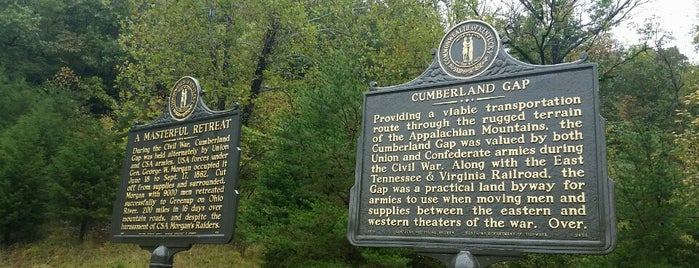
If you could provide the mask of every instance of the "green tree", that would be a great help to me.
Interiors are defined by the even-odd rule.
[[[655,51],[647,50],[610,73],[609,77],[600,83],[603,106],[602,114],[608,119],[607,138],[610,177],[616,181],[617,212],[619,233],[619,246],[609,257],[599,260],[611,266],[690,267],[697,261],[697,241],[690,236],[696,223],[691,220],[691,208],[685,188],[683,176],[684,165],[673,132],[683,130],[686,125],[678,120],[676,111],[682,108],[680,101],[681,95],[685,90],[684,78],[689,72],[686,60],[675,48],[661,49]]]
[[[610,73],[608,78],[600,83],[600,90],[602,105],[602,116],[611,121],[627,121],[637,119],[671,130],[681,127],[675,123],[676,110],[680,108],[679,93],[683,87],[681,74],[686,70],[686,63],[675,47],[671,49],[664,49],[656,52],[648,50],[639,54],[632,60],[616,68],[615,72]]]
[[[542,65],[562,63],[584,51],[588,51],[599,42],[602,36],[613,27],[617,26],[626,19],[633,10],[647,1],[643,0],[585,1],[568,0],[560,1],[530,0],[521,0],[516,3],[511,3],[502,15],[498,15],[500,22],[496,24],[503,29],[501,35],[509,39],[510,53],[517,58],[529,63]]]
[[[671,134],[647,122],[640,120],[633,120],[625,122],[619,122],[610,126],[610,175],[617,182],[616,187],[619,227],[619,248],[610,256],[614,266],[648,266],[691,267],[698,260],[696,254],[698,248],[696,242],[686,238],[689,228],[694,225],[689,221],[685,200],[680,194],[683,186],[680,162],[673,154],[675,146]]]
[[[489,4],[489,1],[477,0],[442,0],[440,1],[435,1],[434,8],[440,10],[442,19],[442,23],[445,28],[451,28],[459,23],[469,19],[475,19],[491,23],[495,20],[496,15],[503,11],[496,5]]]
[[[38,127],[34,126],[32,118],[24,118],[14,127],[5,131],[2,136],[2,150],[0,154],[0,162],[3,166],[0,170],[0,208],[0,229],[2,233],[0,243],[12,243],[35,238],[36,230],[44,220],[45,206],[45,184],[41,175],[42,168],[45,164],[44,150],[34,142],[41,135]]]
[[[120,167],[121,158],[116,137],[110,130],[104,127],[102,121],[91,118],[83,117],[79,126],[69,134],[57,153],[52,159],[46,173],[46,177],[53,178],[49,182],[50,195],[51,200],[49,207],[52,217],[56,219],[67,220],[78,226],[79,233],[78,238],[83,241],[91,227],[107,223],[111,216]]]
[[[0,120],[2,127],[0,134],[0,202],[0,229],[2,233],[0,243],[11,243],[33,239],[40,233],[42,222],[73,217],[80,213],[88,214],[75,223],[80,225],[81,232],[86,230],[87,225],[110,214],[117,171],[119,164],[115,158],[120,140],[115,138],[113,130],[104,127],[110,120],[95,114],[111,109],[114,101],[107,94],[99,78],[94,77],[82,81],[69,69],[64,69],[42,87],[29,85],[25,82],[5,78],[0,74],[0,90],[6,94]],[[75,211],[76,207],[86,209],[83,211]]]
[[[699,88],[696,82],[699,78],[697,75],[697,66],[691,66],[687,73],[692,74],[685,77],[688,86],[685,90],[686,94],[682,94],[682,101],[683,105],[679,115],[679,119],[685,126],[682,130],[677,132],[675,138],[677,154],[678,158],[682,161],[682,169],[683,174],[681,195],[686,201],[684,205],[688,211],[687,218],[688,223],[687,234],[683,239],[692,244],[697,252],[696,248],[699,244],[699,212],[699,173]],[[694,256],[695,261],[698,257]]]
[[[306,17],[315,18],[311,27],[319,30],[316,34],[317,52],[305,76],[305,90],[300,90],[293,109],[278,119],[279,129],[270,135],[273,145],[264,157],[255,186],[255,193],[245,209],[244,221],[259,234],[266,247],[265,255],[266,265],[273,267],[296,266],[331,267],[357,266],[376,267],[405,267],[415,255],[406,250],[382,250],[357,248],[350,245],[345,238],[350,188],[354,181],[356,144],[360,128],[362,93],[367,90],[369,81],[377,81],[386,85],[406,82],[415,77],[428,66],[432,58],[428,51],[435,46],[443,32],[438,26],[439,18],[434,8],[410,1],[398,1],[388,4],[357,1],[347,1],[333,5],[315,5],[308,9]]]
[[[21,77],[34,84],[40,84],[47,80],[62,67],[68,66],[82,76],[97,76],[109,84],[116,76],[115,68],[117,61],[123,54],[116,40],[119,30],[117,20],[125,10],[118,1],[65,0],[55,1],[18,1],[12,0],[0,7],[0,44],[0,61],[13,64],[5,66],[9,75]]]
[[[20,115],[15,124],[5,128],[0,133],[0,229],[2,233],[0,237],[2,243],[11,243],[36,238],[39,228],[46,218],[47,187],[46,172],[45,168],[53,155],[57,152],[64,137],[66,126],[61,110],[65,107],[54,99],[41,99],[29,108],[29,112]],[[27,94],[33,94],[30,90]]]
[[[113,119],[101,115],[113,108],[115,101],[107,93],[99,77],[83,79],[67,68],[62,68],[51,81],[44,84],[43,88],[49,97],[56,99],[65,99],[68,109],[61,111],[68,121],[65,137],[55,154],[51,156],[50,163],[45,169],[49,188],[49,214],[51,219],[67,220],[78,226],[78,239],[83,241],[90,228],[107,223],[111,215],[121,160],[121,142],[114,128]]]
[[[250,226],[261,226],[267,249],[265,263],[271,267],[304,265],[309,266],[338,266],[348,263],[361,264],[361,252],[349,245],[345,238],[346,210],[348,203],[348,191],[353,181],[354,151],[360,117],[361,93],[365,90],[357,80],[348,74],[357,72],[356,64],[348,59],[348,55],[332,54],[339,64],[320,72],[319,83],[309,90],[303,92],[299,101],[300,110],[285,117],[286,124],[275,136],[276,146],[267,156],[259,177],[256,196],[251,202],[255,204],[246,219],[251,221]]]
[[[15,124],[22,114],[26,113],[28,107],[29,107],[39,99],[39,95],[35,88],[20,78],[10,77],[4,72],[4,67],[0,63],[0,92],[3,92],[4,97],[0,99],[0,105],[1,109],[0,116],[0,129],[4,129]]]

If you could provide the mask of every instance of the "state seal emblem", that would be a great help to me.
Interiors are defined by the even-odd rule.
[[[171,92],[168,103],[169,105],[169,112],[174,119],[180,121],[189,117],[193,112],[199,99],[200,86],[197,80],[191,77],[186,76],[179,79],[175,84]]]
[[[440,66],[448,75],[458,78],[471,78],[479,75],[491,66],[496,58],[500,48],[500,41],[497,33],[491,25],[481,21],[470,20],[461,23],[450,29],[441,41],[437,55]]]

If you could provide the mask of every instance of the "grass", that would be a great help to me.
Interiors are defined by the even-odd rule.
[[[75,238],[66,233],[55,233],[42,240],[30,244],[14,245],[7,248],[0,248],[0,267],[27,267],[36,268],[59,267],[112,267],[116,268],[149,267],[151,252],[141,249],[138,245],[130,244],[114,244],[107,242],[103,239],[89,239],[81,243],[77,242]],[[174,267],[239,267],[243,268],[260,267],[262,252],[259,247],[248,247],[242,255],[240,250],[232,244],[214,245],[201,245],[195,244],[190,250],[177,253],[174,257]]]

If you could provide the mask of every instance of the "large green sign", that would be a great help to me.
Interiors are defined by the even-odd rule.
[[[241,117],[237,110],[214,112],[204,106],[200,98],[200,88],[197,81],[189,76],[179,80],[171,92],[168,112],[151,124],[134,126],[129,133],[120,189],[114,208],[112,224],[112,238],[113,242],[135,243],[145,247],[190,245],[196,243],[227,243],[233,238],[238,200],[237,190]]]
[[[376,87],[365,94],[361,137],[358,146],[356,180],[351,195],[348,237],[353,244],[363,246],[387,246],[425,248],[488,249],[522,252],[605,253],[612,250],[616,241],[612,182],[607,178],[604,121],[600,116],[596,65],[579,62],[552,66],[533,66],[516,61],[499,48],[497,33],[487,24],[477,21],[468,21],[453,28],[443,39],[434,62],[423,75],[406,84],[387,87]]]

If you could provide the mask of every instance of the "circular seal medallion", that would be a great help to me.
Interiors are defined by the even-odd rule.
[[[500,41],[497,33],[492,26],[484,22],[475,20],[470,20],[460,23],[449,30],[440,43],[439,50],[437,54],[439,63],[442,69],[451,76],[458,78],[471,78],[479,75],[491,66],[496,58],[500,48]]]
[[[197,80],[186,75],[178,80],[172,90],[169,99],[169,112],[174,119],[180,121],[189,117],[193,112],[199,99],[200,84]]]

